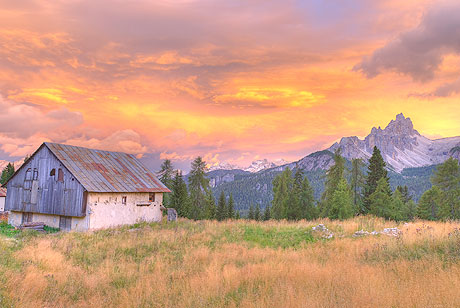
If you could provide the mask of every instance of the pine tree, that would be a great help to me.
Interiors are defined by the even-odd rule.
[[[216,207],[214,197],[211,190],[209,188],[206,193],[206,202],[204,210],[204,214],[202,218],[203,219],[211,220],[216,218]]]
[[[339,182],[336,190],[333,195],[332,200],[331,206],[328,217],[332,219],[338,219],[342,220],[350,218],[354,216],[353,203],[351,193],[346,180],[342,178]]]
[[[415,202],[411,199],[409,199],[409,201],[405,203],[404,204],[403,210],[402,212],[402,216],[404,220],[413,220],[416,216],[417,210],[417,206]],[[404,194],[403,197],[404,199]]]
[[[236,218],[235,217],[234,208],[234,201],[232,193],[230,193],[230,194],[227,206],[227,218],[232,219]]]
[[[302,190],[301,192],[300,199],[302,214],[300,218],[303,219],[312,220],[317,218],[318,216],[318,210],[315,204],[314,193],[309,181],[307,177],[304,177],[302,184]]]
[[[257,221],[261,220],[262,216],[261,215],[261,211],[260,206],[257,202],[254,213],[254,220],[258,220]]]
[[[288,214],[287,208],[289,203],[290,193],[292,189],[292,173],[290,169],[286,168],[281,174],[277,175],[273,181],[273,189],[274,195],[272,203],[271,211],[271,217],[275,219],[281,219],[286,218],[287,212]]]
[[[351,180],[351,188],[354,206],[357,211],[361,213],[364,211],[363,206],[363,190],[365,182],[365,177],[362,171],[362,169],[364,166],[362,159],[352,159]]]
[[[263,220],[266,221],[270,220],[270,207],[268,204],[265,208],[263,216]]]
[[[181,171],[177,171],[173,180],[170,207],[175,208],[179,216],[184,217],[189,217],[188,206],[188,201],[189,201],[186,183],[183,179]]]
[[[382,176],[377,183],[377,186],[374,192],[369,196],[370,208],[370,213],[376,216],[383,217],[390,220],[391,214],[393,201],[391,195],[391,189],[386,178]]]
[[[223,191],[222,190],[218,201],[218,203],[216,213],[216,219],[219,221],[225,220],[227,217],[227,212],[225,196]]]
[[[345,166],[345,159],[341,155],[341,151],[339,147],[334,154],[334,165],[330,167],[326,174],[325,190],[324,191],[321,198],[321,207],[320,211],[321,211],[320,215],[323,217],[329,217],[332,206],[333,196],[337,188],[339,183],[344,176]]]
[[[403,202],[406,203],[412,200],[412,196],[410,194],[408,190],[408,188],[405,184],[405,186],[397,186],[397,189],[401,194]]]
[[[207,206],[210,211],[210,198],[205,196],[210,192],[209,181],[205,176],[206,168],[206,164],[201,157],[197,157],[192,163],[190,174],[188,179],[189,183],[190,203],[190,210],[189,217],[196,220],[199,219],[203,219],[210,213],[204,213]]]
[[[457,159],[450,158],[438,167],[432,179],[432,184],[440,189],[442,193],[442,204],[440,216],[444,219],[460,219],[460,172],[459,165]]]
[[[234,218],[236,220],[240,220],[241,219],[241,215],[239,211],[236,211]]]
[[[394,194],[392,196],[392,201],[388,206],[386,211],[387,213],[385,218],[397,221],[403,220],[407,220],[409,218],[404,217],[405,208],[405,204],[403,200],[403,196],[399,190],[395,190]]]
[[[440,211],[442,199],[442,192],[437,186],[433,186],[433,187],[425,192],[421,197],[419,201],[416,213],[417,217],[421,219],[430,220],[436,220],[440,218]]]
[[[11,178],[15,171],[14,165],[10,163],[8,163],[6,167],[2,170],[0,181],[1,186],[2,185],[4,184]]]
[[[174,172],[173,166],[171,162],[171,160],[167,159],[162,162],[161,168],[158,174],[160,180],[165,186],[171,190],[172,188]],[[169,193],[165,193],[164,195],[163,193],[163,205],[166,207],[171,207],[171,197]]]
[[[364,190],[364,205],[363,212],[368,213],[371,209],[371,202],[372,204],[371,195],[376,191],[378,184],[379,180],[383,178],[388,183],[389,181],[386,168],[385,170],[386,165],[381,154],[380,150],[375,146],[374,147],[373,154],[369,161],[368,173]]]
[[[249,210],[247,218],[250,220],[254,220],[255,218],[255,210],[253,205],[251,204],[249,208]]]

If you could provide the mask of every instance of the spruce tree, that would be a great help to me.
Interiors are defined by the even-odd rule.
[[[261,211],[260,206],[257,202],[254,212],[254,220],[258,220],[257,221],[261,220],[262,216],[261,215]]]
[[[167,188],[171,190],[172,188],[174,172],[173,166],[171,162],[171,160],[167,159],[162,162],[161,168],[158,174],[160,180]],[[171,197],[169,193],[165,193],[164,195],[163,193],[163,205],[166,207],[171,207]]]
[[[270,220],[270,206],[268,205],[266,205],[263,216],[263,220],[266,221]]]
[[[346,180],[342,178],[339,182],[336,190],[333,195],[332,200],[331,206],[328,217],[332,219],[338,219],[342,220],[350,218],[354,216],[353,203],[351,193]]]
[[[172,189],[170,207],[175,208],[179,216],[184,217],[189,217],[188,206],[188,201],[189,201],[186,183],[183,179],[181,171],[177,171],[175,174],[172,185]]]
[[[351,190],[353,199],[353,203],[356,210],[360,213],[364,212],[363,205],[363,190],[365,182],[365,177],[362,171],[362,169],[364,166],[363,160],[358,158],[356,159],[352,159],[351,180]]]
[[[230,194],[227,206],[227,218],[232,219],[236,218],[235,217],[235,215],[234,210],[235,212],[234,205],[234,201],[232,193],[230,193]]]
[[[14,165],[10,163],[7,164],[7,165],[2,171],[0,179],[0,184],[2,185],[4,184],[11,178],[15,171]]]
[[[408,218],[406,218],[404,214],[406,214],[405,205],[402,194],[399,190],[395,190],[394,194],[392,196],[392,201],[389,205],[387,209],[387,213],[385,218],[397,221],[402,220],[408,220]]]
[[[190,204],[190,211],[189,215],[191,219],[203,219],[210,213],[205,213],[206,208],[211,209],[210,205],[211,199],[206,195],[210,192],[209,181],[205,176],[206,168],[206,164],[201,157],[197,157],[192,163],[190,174],[188,180],[189,184]]]
[[[216,212],[216,219],[219,221],[225,220],[227,217],[227,212],[225,196],[223,191],[222,190],[218,201]]]
[[[387,219],[390,219],[393,206],[393,202],[391,194],[391,189],[386,178],[382,177],[377,181],[377,186],[374,192],[369,196],[370,208],[370,213],[376,216],[383,217]]]
[[[315,204],[314,193],[309,181],[307,177],[304,177],[302,184],[302,189],[300,197],[301,208],[302,212],[300,219],[312,220],[318,218],[318,210]]]
[[[433,186],[433,187],[425,192],[421,197],[418,204],[416,214],[418,218],[428,220],[436,220],[440,218],[440,212],[442,200],[442,192],[437,186]]]
[[[432,184],[440,189],[442,193],[442,204],[440,216],[444,219],[460,219],[460,172],[459,165],[457,160],[453,158],[450,158],[438,167],[432,179]]]
[[[247,218],[250,220],[254,220],[255,218],[255,210],[253,205],[251,204],[249,208],[249,210]]]
[[[332,202],[334,193],[337,189],[339,183],[344,176],[345,166],[345,159],[341,155],[341,151],[339,147],[335,152],[334,157],[334,165],[330,167],[326,174],[325,190],[324,191],[321,198],[321,204],[320,215],[323,217],[329,217],[332,206]]]
[[[364,202],[363,213],[368,213],[371,209],[371,202],[372,204],[371,196],[376,190],[380,179],[384,179],[388,184],[389,182],[387,171],[385,168],[386,165],[381,154],[380,150],[375,146],[374,147],[372,156],[369,161],[368,172],[365,185],[364,192]]]
[[[273,181],[273,189],[274,195],[272,203],[271,212],[271,217],[275,219],[281,219],[286,218],[287,213],[290,212],[286,209],[289,207],[290,198],[291,198],[290,194],[292,189],[292,182],[293,182],[291,169],[286,168],[281,174],[277,175]]]
[[[211,220],[216,218],[216,206],[215,202],[214,197],[211,190],[209,188],[206,193],[206,201],[204,211],[202,218],[203,219]]]

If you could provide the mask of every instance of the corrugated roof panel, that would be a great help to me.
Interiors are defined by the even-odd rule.
[[[126,153],[105,151],[54,143],[44,143],[50,150],[89,192],[170,192],[168,188],[162,183],[157,178],[153,173],[146,168],[132,155]]]

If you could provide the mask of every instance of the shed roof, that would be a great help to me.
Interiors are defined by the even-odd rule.
[[[137,159],[133,155],[119,152],[114,152],[91,149],[69,145],[45,142],[44,144],[62,163],[76,178],[88,192],[170,192],[170,190],[150,171]]]
[[[7,190],[4,188],[0,187],[0,197],[6,197]]]

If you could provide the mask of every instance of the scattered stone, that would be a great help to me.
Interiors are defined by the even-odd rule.
[[[322,238],[329,239],[330,239],[334,237],[334,233],[329,230],[324,224],[319,224],[318,226],[312,227],[312,230],[318,232],[322,233]]]
[[[395,228],[385,228],[382,232],[382,234],[386,234],[385,235],[397,237],[398,236],[402,233],[397,227],[393,227]]]

